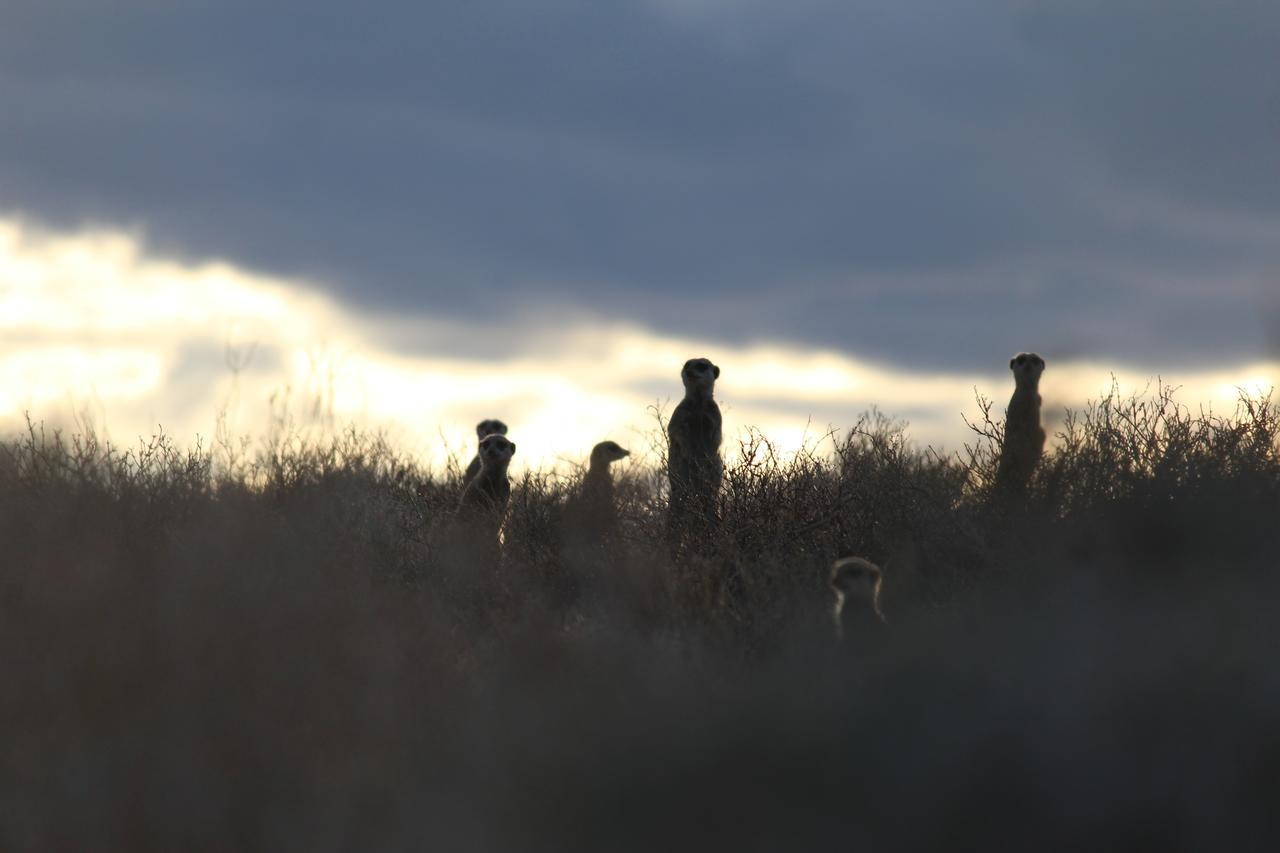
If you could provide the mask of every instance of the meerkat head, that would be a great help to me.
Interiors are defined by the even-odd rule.
[[[687,360],[681,371],[682,381],[686,390],[710,394],[714,388],[714,384],[720,373],[720,368],[704,357]]]
[[[491,434],[506,435],[508,431],[507,425],[499,419],[487,419],[481,421],[476,428],[477,437],[481,439]]]
[[[879,598],[882,581],[882,572],[879,567],[867,560],[857,557],[846,557],[835,561],[832,568],[830,583],[836,597],[836,611],[838,615],[847,606],[857,606],[860,610],[873,612],[878,620],[883,620],[879,607]]]
[[[496,466],[505,467],[512,457],[517,446],[501,434],[494,433],[485,436],[480,440],[479,455],[482,461],[482,465],[486,468]]]
[[[1011,358],[1009,365],[1015,377],[1015,381],[1017,385],[1029,384],[1034,385],[1038,383],[1039,379],[1045,368],[1045,361],[1039,354],[1022,352]]]
[[[614,461],[618,461],[629,456],[629,452],[613,441],[603,441],[594,446],[591,455],[591,467],[606,466]]]

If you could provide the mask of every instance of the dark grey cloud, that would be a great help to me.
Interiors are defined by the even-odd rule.
[[[10,2],[0,20],[0,207],[58,225],[98,222],[141,225],[159,249],[191,256],[216,255],[272,272],[312,277],[348,301],[372,310],[474,319],[487,311],[510,317],[552,300],[612,319],[625,315],[661,330],[731,340],[806,340],[876,359],[946,368],[988,364],[1021,347],[1184,365],[1260,354],[1274,337],[1274,293],[1280,286],[1280,97],[1280,6],[1260,2],[892,2],[704,3],[492,0],[484,3],[186,2]]]
[[[1260,0],[1221,3],[1204,0],[1175,0],[1166,4],[1088,0],[1080,4],[1035,6],[1021,21],[1021,32],[1057,66],[1068,85],[1071,110],[1079,117],[1083,140],[1096,148],[1116,177],[1189,200],[1234,209],[1252,209],[1273,215],[1280,212],[1280,70],[1274,50],[1280,42],[1280,7]]]

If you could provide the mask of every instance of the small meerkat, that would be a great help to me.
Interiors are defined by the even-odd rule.
[[[833,562],[830,582],[835,598],[833,613],[837,640],[864,641],[880,633],[886,625],[879,601],[883,573],[879,567],[868,560],[858,557],[844,557]]]
[[[517,446],[501,434],[496,433],[484,436],[479,445],[480,472],[466,485],[459,502],[458,511],[459,517],[483,518],[491,522],[496,521],[499,528],[510,497],[510,486],[507,469]]]
[[[723,476],[723,464],[719,453],[722,440],[722,418],[720,410],[714,399],[714,385],[720,374],[720,368],[704,357],[687,360],[680,372],[686,395],[674,410],[667,427],[668,439],[668,470],[670,489],[670,510],[672,522],[679,522],[698,515],[709,521],[714,517],[716,500]]]
[[[507,425],[499,419],[486,419],[476,425],[477,439],[482,440],[487,436],[495,434],[505,436],[508,431]],[[481,469],[481,459],[478,451],[466,468],[463,479],[464,485],[470,482]]]
[[[590,538],[602,538],[608,534],[615,521],[614,485],[610,469],[612,463],[628,457],[631,453],[612,441],[604,441],[594,445],[587,470],[578,493],[574,495],[568,507],[571,529],[578,534]]]
[[[587,471],[583,480],[581,493],[584,500],[596,506],[612,506],[614,495],[613,481],[610,470],[611,463],[630,457],[630,453],[615,442],[611,441],[604,441],[594,445],[590,458]]]
[[[1015,379],[1015,388],[1007,409],[1003,443],[996,476],[995,488],[998,493],[1013,497],[1024,494],[1032,474],[1042,455],[1047,435],[1041,424],[1041,397],[1038,390],[1040,378],[1045,368],[1045,360],[1039,354],[1022,352],[1011,358],[1009,365]]]

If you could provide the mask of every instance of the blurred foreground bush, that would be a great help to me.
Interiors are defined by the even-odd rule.
[[[321,442],[280,435],[250,458],[183,449],[161,436],[129,449],[33,429],[0,447],[0,849],[594,850],[1011,847],[1275,848],[1280,755],[1276,527],[1280,519],[1280,417],[1269,399],[1246,399],[1231,417],[1188,411],[1164,389],[1144,398],[1109,397],[1072,416],[1038,471],[1027,507],[995,512],[988,499],[1001,433],[985,408],[973,444],[955,457],[913,447],[902,427],[873,412],[851,430],[786,457],[753,432],[726,473],[718,528],[696,553],[671,558],[664,535],[662,474],[637,464],[620,471],[620,530],[603,543],[566,535],[563,515],[576,478],[536,472],[516,481],[500,559],[458,550],[437,534],[460,490],[456,465],[439,477],[420,469],[378,437],[349,433]],[[832,645],[826,571],[835,556],[859,553],[885,565],[890,641],[869,664],[855,666]]]

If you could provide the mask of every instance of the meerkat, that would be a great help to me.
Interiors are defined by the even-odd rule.
[[[674,411],[668,424],[668,470],[670,490],[670,521],[674,526],[699,517],[706,522],[714,519],[715,503],[723,475],[723,465],[720,455],[722,439],[722,419],[720,410],[714,399],[714,385],[720,374],[720,368],[704,357],[687,360],[680,373],[686,394]]]
[[[612,463],[628,457],[631,453],[612,441],[604,441],[595,445],[591,454],[589,464],[580,489],[569,504],[569,520],[574,532],[584,537],[601,539],[608,535],[615,522],[614,485],[610,469]]]
[[[476,430],[478,439],[483,440],[486,436],[495,434],[505,436],[508,431],[507,425],[499,419],[486,419],[477,424]],[[464,485],[472,480],[481,469],[481,459],[478,451],[466,468],[463,479]]]
[[[482,521],[493,527],[495,536],[502,522],[510,496],[510,485],[507,472],[510,461],[517,446],[501,434],[495,433],[486,436],[480,441],[479,454],[481,465],[479,472],[466,486],[461,496],[458,507],[458,516],[472,521]]]
[[[833,562],[830,584],[835,597],[833,616],[837,640],[865,641],[881,632],[886,624],[879,602],[883,573],[877,565],[865,559],[857,557],[844,557]]]
[[[605,441],[594,445],[590,458],[587,472],[583,480],[581,494],[585,501],[597,506],[612,506],[614,496],[613,481],[610,469],[612,463],[629,457],[630,453],[615,442]]]
[[[1008,362],[1015,379],[1015,388],[1007,409],[1003,443],[996,475],[995,488],[998,494],[1014,497],[1024,494],[1032,474],[1042,455],[1047,435],[1041,424],[1041,397],[1038,390],[1040,378],[1045,368],[1045,360],[1037,353],[1019,353]]]

